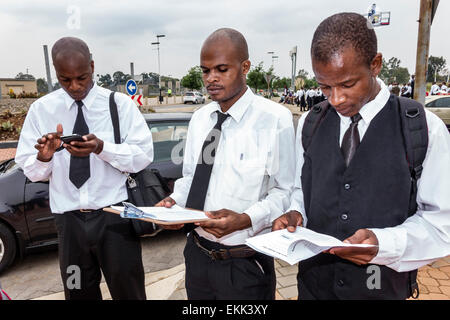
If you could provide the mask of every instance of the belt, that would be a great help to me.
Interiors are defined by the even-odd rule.
[[[192,233],[194,242],[198,247],[204,253],[213,260],[224,260],[232,258],[247,258],[253,256],[257,252],[247,246],[238,247],[234,248],[226,249],[225,248],[219,249],[208,249],[203,246],[200,241],[198,234],[194,231]]]
[[[69,211],[67,212],[75,212],[90,213],[99,212],[103,211],[104,208],[100,208],[98,209],[81,209]],[[122,201],[119,202],[115,204],[110,205],[112,206],[118,206],[122,204]],[[123,200],[126,201],[128,200]]]

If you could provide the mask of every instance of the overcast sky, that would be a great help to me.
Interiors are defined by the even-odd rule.
[[[257,0],[194,0],[186,1],[164,0],[70,0],[1,0],[0,5],[0,37],[1,41],[0,77],[13,77],[20,72],[25,73],[27,68],[36,78],[45,77],[45,68],[42,45],[47,44],[50,50],[55,41],[64,36],[73,36],[81,38],[87,42],[93,55],[97,74],[112,73],[119,70],[130,74],[130,62],[134,62],[135,74],[158,71],[157,52],[150,42],[156,42],[156,34],[166,34],[165,38],[160,38],[161,74],[181,78],[192,67],[199,64],[199,52],[204,39],[213,31],[224,26],[238,29],[247,39],[251,61],[254,66],[262,61],[267,69],[273,61],[267,51],[274,51],[279,58],[274,62],[275,72],[278,76],[290,76],[291,66],[289,52],[294,46],[298,46],[297,70],[305,69],[312,74],[309,50],[314,30],[323,19],[335,13],[347,11],[365,13],[373,1],[357,0],[279,0],[275,1]],[[383,11],[391,11],[391,25],[376,28],[379,50],[387,59],[394,56],[401,60],[401,66],[407,67],[410,73],[414,72],[415,66],[419,10],[419,0],[377,0],[377,5]],[[448,22],[450,10],[450,0],[441,0],[431,30],[430,55],[444,56],[450,66],[450,47]],[[52,82],[57,82],[52,66]]]

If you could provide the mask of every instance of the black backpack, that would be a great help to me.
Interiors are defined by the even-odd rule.
[[[167,196],[165,195],[171,191],[165,180],[160,174],[158,170],[146,168],[137,173],[126,173],[127,177],[126,185],[128,194],[128,202],[130,202],[137,206],[153,206]],[[117,105],[114,99],[114,92],[111,92],[109,102],[111,117],[113,124],[115,141],[116,145],[121,143],[120,134],[120,130]],[[155,224],[136,219],[131,219],[132,221],[135,232],[139,237],[147,234],[152,234],[156,228]]]
[[[411,191],[409,205],[408,216],[414,215],[417,210],[417,204],[416,200],[417,194],[417,182],[420,178],[422,173],[423,167],[422,165],[428,148],[428,129],[423,105],[412,99],[401,97],[395,97],[398,105],[398,109],[400,114],[403,139],[406,151],[406,155],[411,177]],[[314,106],[306,117],[302,132],[302,143],[305,153],[308,148],[313,138],[315,132],[327,113],[330,109],[330,103],[326,100]],[[416,280],[417,270],[409,272],[410,278],[410,294],[413,298],[417,298],[419,294],[419,290]]]

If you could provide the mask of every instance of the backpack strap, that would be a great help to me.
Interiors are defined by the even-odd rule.
[[[302,143],[305,153],[311,142],[315,132],[324,118],[326,114],[330,108],[330,105],[327,100],[325,100],[313,106],[311,110],[306,117],[305,120],[302,131]]]
[[[413,215],[417,210],[417,205],[416,201],[417,193],[417,182],[420,178],[422,173],[423,167],[422,165],[425,158],[428,147],[428,130],[424,107],[419,103],[412,99],[402,97],[398,97],[399,110],[400,114],[402,129],[408,164],[411,176],[412,189],[410,198],[409,215]]]
[[[424,107],[419,103],[412,99],[401,97],[397,97],[401,121],[402,130],[408,164],[411,176],[411,189],[408,215],[411,216],[415,214],[417,210],[417,182],[420,178],[422,173],[423,167],[422,165],[425,158],[428,146],[428,130]],[[412,298],[417,299],[419,295],[419,288],[417,282],[417,270],[413,270],[408,273],[409,283],[409,294]]]
[[[109,105],[111,117],[113,125],[115,142],[117,144],[121,144],[120,131],[119,119],[118,114],[117,105],[115,101],[114,96],[115,92],[114,91],[110,93],[109,101]]]

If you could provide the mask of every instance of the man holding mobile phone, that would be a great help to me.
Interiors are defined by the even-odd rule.
[[[122,172],[138,172],[150,164],[153,159],[153,146],[151,133],[143,117],[131,99],[124,94],[116,93],[115,100],[118,107],[122,144],[115,144],[112,123],[109,110],[109,98],[111,91],[97,86],[92,80],[94,66],[88,46],[80,39],[67,37],[57,41],[52,48],[52,58],[58,80],[62,88],[52,92],[34,102],[30,108],[23,126],[16,155],[16,161],[23,169],[25,175],[32,181],[49,180],[50,206],[54,214],[59,240],[59,261],[66,299],[102,299],[99,284],[103,273],[113,299],[146,299],[140,241],[134,232],[130,220],[105,212],[102,208],[127,200],[126,177]],[[81,287],[74,287],[67,284],[73,266],[79,267],[81,274]]]

